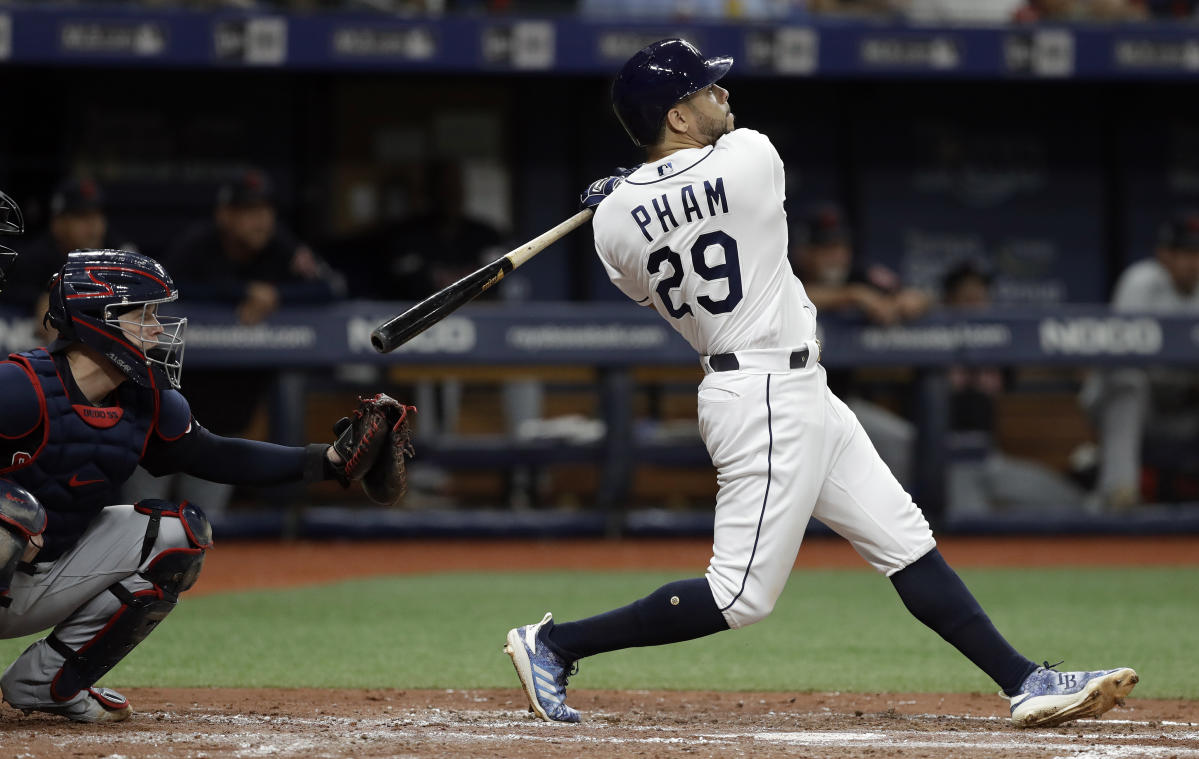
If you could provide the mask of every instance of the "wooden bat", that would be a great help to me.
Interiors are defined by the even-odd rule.
[[[590,219],[593,214],[593,209],[585,209],[510,252],[478,269],[380,325],[371,334],[372,345],[380,353],[391,352],[499,282],[502,278],[552,244]]]

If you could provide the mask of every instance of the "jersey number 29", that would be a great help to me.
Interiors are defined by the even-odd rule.
[[[701,234],[689,250],[693,271],[707,281],[728,280],[728,295],[720,300],[714,300],[702,294],[696,298],[697,303],[711,314],[717,315],[731,312],[739,303],[743,297],[737,245],[736,240],[721,230]],[[675,306],[670,291],[680,286],[685,273],[680,254],[668,247],[663,247],[652,252],[647,259],[647,268],[651,275],[658,274],[663,262],[669,263],[674,273],[659,282],[656,291],[669,314],[677,319],[693,312],[690,305],[685,301]],[[716,265],[708,265],[705,255],[707,249],[718,245],[724,252],[724,262]]]

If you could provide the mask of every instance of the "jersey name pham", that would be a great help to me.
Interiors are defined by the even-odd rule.
[[[697,193],[696,184],[683,185],[678,191],[678,204],[672,208],[671,202],[666,192],[650,201],[651,209],[642,204],[632,209],[630,213],[646,240],[652,243],[657,232],[656,225],[652,235],[650,228],[656,218],[663,234],[684,224],[704,219],[700,197],[706,201],[709,216],[720,214],[727,214],[729,210],[723,177],[716,177],[715,180],[704,180],[701,188]],[[679,209],[679,213],[683,220],[681,224],[675,213],[675,208]]]

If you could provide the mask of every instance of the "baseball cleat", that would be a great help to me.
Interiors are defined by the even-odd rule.
[[[1121,668],[1099,671],[1059,672],[1048,666],[1038,668],[1021,684],[1021,693],[1011,698],[1011,718],[1014,724],[1023,727],[1053,727],[1075,719],[1098,717],[1123,701],[1140,679],[1132,668]]]
[[[538,637],[539,630],[552,619],[552,614],[547,612],[540,623],[512,629],[508,633],[504,650],[511,658],[530,704],[530,710],[543,720],[576,723],[580,721],[579,712],[565,704],[567,679],[578,670],[573,662],[567,662],[552,651]]]
[[[127,699],[116,691],[106,688],[89,688],[70,701],[60,705],[27,707],[11,704],[16,708],[21,710],[27,715],[35,711],[50,713],[64,716],[73,721],[87,723],[121,722],[132,716],[133,710]]]

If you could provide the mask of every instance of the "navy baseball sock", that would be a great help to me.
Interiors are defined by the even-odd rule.
[[[572,661],[599,653],[633,647],[666,644],[697,638],[728,629],[727,623],[717,607],[706,579],[696,578],[669,583],[646,597],[626,606],[579,621],[548,625],[541,629],[542,639],[550,649],[566,660]]]
[[[935,547],[927,554],[890,578],[907,609],[919,620],[936,632],[987,674],[1010,696],[1015,694],[1026,677],[1036,669],[1036,665],[1016,651],[995,628],[976,600],[958,576],[946,563]]]

